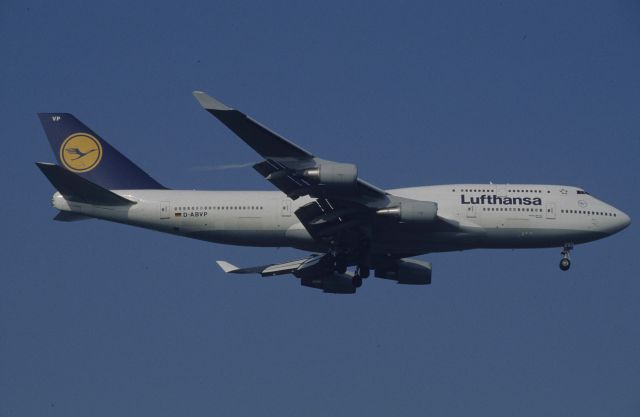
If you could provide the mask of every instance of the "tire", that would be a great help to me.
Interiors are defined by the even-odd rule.
[[[363,282],[361,277],[359,275],[355,275],[352,280],[353,284],[354,287],[357,288],[361,287]]]
[[[567,258],[563,258],[562,260],[561,258],[560,264],[559,266],[562,271],[567,271],[570,267],[571,263],[569,259]]]
[[[370,275],[370,269],[367,267],[359,267],[358,270],[359,274],[361,278],[368,278]]]

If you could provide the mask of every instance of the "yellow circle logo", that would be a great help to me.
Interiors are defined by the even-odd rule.
[[[102,148],[100,142],[94,137],[86,133],[76,133],[65,139],[60,149],[60,159],[68,170],[76,172],[87,172],[95,168],[99,163],[102,157]]]

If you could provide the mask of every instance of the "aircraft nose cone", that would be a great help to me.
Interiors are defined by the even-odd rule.
[[[621,230],[627,227],[631,222],[631,220],[629,216],[625,213],[620,211],[619,216],[618,214],[619,222],[619,230]]]
[[[615,209],[616,213],[616,216],[613,221],[610,225],[609,233],[612,234],[617,233],[622,230],[629,226],[631,220],[629,216],[625,213],[619,210]]]
[[[609,235],[617,233],[629,226],[631,220],[629,216],[625,213],[619,210],[614,207],[609,206],[610,213],[614,213],[615,217],[609,217],[608,220],[603,223],[601,231]]]

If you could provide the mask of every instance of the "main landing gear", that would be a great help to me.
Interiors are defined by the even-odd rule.
[[[344,274],[347,270],[348,265],[346,257],[344,255],[340,254],[341,255],[335,255],[334,258],[334,270],[340,274]]]
[[[570,257],[569,259],[570,253],[570,252],[573,248],[573,244],[572,243],[568,243],[563,246],[563,249],[561,253],[562,257],[559,266],[562,271],[566,271],[570,268],[571,264]]]
[[[357,288],[361,287],[363,282],[361,277],[357,274],[353,276],[352,281],[354,287]]]
[[[370,269],[368,265],[362,264],[358,265],[356,269],[352,279],[354,288],[358,288],[361,287],[363,282],[362,280],[369,277],[370,273]],[[347,259],[343,255],[339,255],[333,257],[333,268],[335,272],[342,274],[346,273],[348,266]]]
[[[339,274],[346,274],[350,263],[353,265],[353,261],[357,261],[355,271],[352,276],[352,284],[354,288],[362,287],[363,279],[368,278],[370,274],[370,265],[369,252],[370,242],[366,240],[361,241],[357,251],[348,251],[335,247],[332,249],[328,258],[330,260],[332,269]]]
[[[363,278],[368,278],[370,274],[370,270],[368,266],[363,265],[359,265],[357,268],[353,277],[353,284],[355,288],[360,288],[358,287],[362,286]]]

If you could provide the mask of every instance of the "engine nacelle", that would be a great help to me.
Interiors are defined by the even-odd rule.
[[[324,276],[319,276],[311,278],[301,278],[301,285],[303,286],[321,289],[326,293],[347,294],[351,294],[355,293],[356,289],[353,285],[352,276],[345,274],[340,274],[335,272]]]
[[[321,184],[336,187],[351,187],[355,186],[358,177],[357,166],[353,164],[331,162],[325,161],[316,167],[305,170],[302,175],[316,180]]]
[[[410,259],[400,259],[392,266],[384,268],[377,268],[375,271],[375,277],[398,281],[399,284],[416,285],[426,285],[431,284],[432,269],[432,265],[430,262],[426,262]]]
[[[428,223],[436,220],[438,207],[437,203],[428,201],[402,201],[396,207],[385,208],[377,210],[377,214],[386,216],[390,216],[395,218],[402,222]]]

